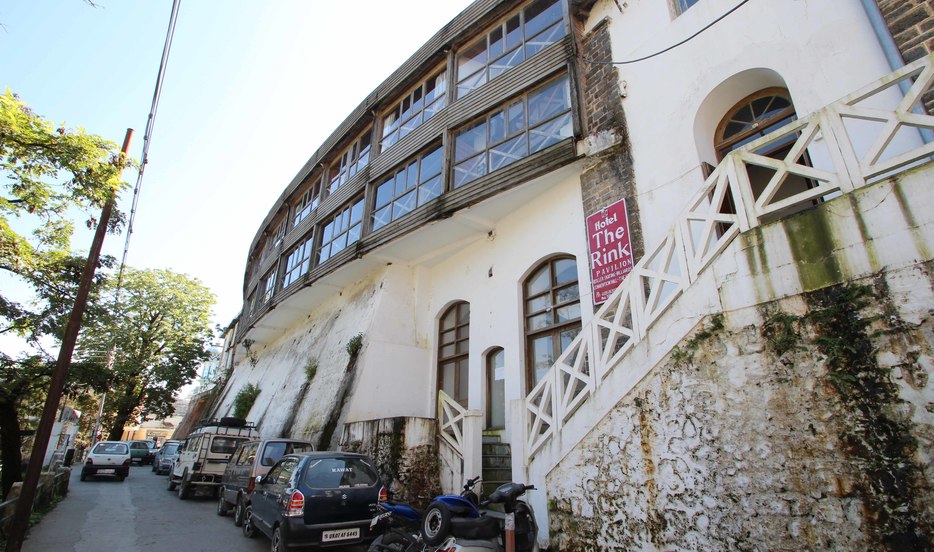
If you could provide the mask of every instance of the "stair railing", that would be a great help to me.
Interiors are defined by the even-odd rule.
[[[934,129],[934,117],[915,112],[921,99],[932,90],[934,79],[934,53],[900,69],[857,92],[802,119],[793,122],[730,153],[707,178],[660,243],[646,253],[523,401],[526,410],[525,455],[530,461],[543,446],[554,437],[603,382],[605,377],[624,362],[627,353],[645,337],[655,321],[699,276],[736,236],[773,218],[853,190],[920,163],[934,155],[934,143],[925,143],[915,135],[900,133],[904,128]],[[750,165],[774,170],[774,174],[761,190],[753,191],[747,169]],[[770,145],[794,141],[789,152],[779,160],[762,154]],[[809,182],[809,188],[795,192],[786,186],[793,175]],[[898,83],[904,81],[912,85],[906,94],[898,93]],[[877,137],[867,142],[868,125],[877,127]],[[886,100],[895,107],[879,107]],[[620,398],[630,389],[618,389]]]

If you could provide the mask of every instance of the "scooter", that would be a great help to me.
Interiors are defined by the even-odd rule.
[[[377,513],[371,521],[371,530],[382,530],[382,534],[371,543],[368,552],[434,552],[435,547],[424,542],[420,533],[420,528],[425,512],[405,503],[386,501],[376,504]],[[480,504],[479,496],[472,490],[480,480],[480,476],[467,481],[460,495],[442,495],[435,497],[431,504],[443,504],[449,511],[457,514],[478,517],[480,514],[476,507]]]
[[[514,482],[501,485],[485,500],[478,503],[464,497],[441,496],[435,499],[426,510],[422,520],[420,534],[422,540],[439,552],[477,552],[491,550],[498,552],[538,552],[537,535],[538,529],[533,511],[530,505],[519,499],[527,490],[535,490],[534,486]],[[502,504],[505,516],[492,510],[481,511],[492,504]],[[476,478],[467,482],[471,489],[480,478]]]

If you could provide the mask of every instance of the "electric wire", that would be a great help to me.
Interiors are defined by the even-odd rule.
[[[635,59],[623,61],[602,61],[592,60],[583,56],[579,56],[581,60],[591,64],[604,65],[623,65],[630,64],[650,59],[665,53],[678,47],[688,42],[701,34],[734,12],[750,0],[741,0],[738,4],[685,39],[666,48],[657,52]]]
[[[118,306],[128,253],[146,165],[148,164],[148,154],[160,98],[168,60],[171,49],[180,4],[180,0],[174,0],[168,26],[166,39],[159,67],[150,111],[148,117],[143,140],[143,146],[137,180],[135,185],[127,229],[127,233],[120,265],[118,275],[115,299],[115,312]]]
[[[180,2],[180,0],[173,0],[165,42],[159,67],[150,110],[144,134],[141,160],[133,195],[127,226],[127,232],[120,264],[114,298],[114,314],[117,315],[120,305],[120,298],[128,253],[145,170],[148,160],[148,153],[159,103],[168,60],[173,40]],[[92,435],[92,444],[97,441],[97,436],[100,429],[101,420],[107,393],[105,392],[101,399],[94,431]],[[108,369],[112,368],[116,351],[116,343],[112,343],[106,362]]]

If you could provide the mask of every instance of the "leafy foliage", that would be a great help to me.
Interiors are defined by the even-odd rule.
[[[199,366],[212,355],[208,346],[213,335],[209,319],[215,297],[199,280],[167,270],[143,270],[129,269],[126,273],[121,291],[119,312],[110,312],[90,321],[84,328],[79,345],[81,351],[91,353],[109,350],[112,345],[115,351],[110,384],[111,390],[107,406],[111,439],[120,439],[124,426],[146,414],[167,417],[173,413],[174,394],[195,377]],[[115,286],[108,283],[108,294],[116,293]]]
[[[260,388],[254,384],[250,383],[239,390],[234,400],[234,416],[238,418],[246,418],[260,392]]]
[[[41,408],[54,363],[53,357],[42,349],[42,344],[61,337],[71,310],[84,262],[83,258],[70,254],[70,243],[74,228],[71,216],[99,207],[126,186],[119,180],[124,166],[116,144],[78,129],[68,129],[63,125],[55,125],[35,113],[8,89],[0,98],[0,280],[0,333],[20,336],[34,346],[31,352],[0,351],[0,453],[3,465],[2,484],[4,494],[20,478],[21,454],[21,433],[27,417],[35,416]],[[79,393],[92,388],[106,388],[99,366],[85,362],[73,363],[66,392]],[[97,315],[96,288],[92,292],[87,316]],[[117,213],[109,230],[114,231],[122,224],[122,217]],[[112,266],[113,258],[103,258],[99,266]],[[94,284],[101,285],[105,277],[99,276]],[[92,227],[95,221],[90,217],[87,224]]]

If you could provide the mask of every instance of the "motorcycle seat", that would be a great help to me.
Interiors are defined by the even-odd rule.
[[[489,539],[499,537],[501,530],[500,523],[494,518],[487,516],[481,516],[477,518],[455,517],[451,519],[451,527],[450,531],[453,536],[457,538],[472,539]]]

